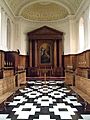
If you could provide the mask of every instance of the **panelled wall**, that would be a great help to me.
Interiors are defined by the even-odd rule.
[[[74,85],[75,83],[74,79],[75,81],[74,77],[76,66],[76,64],[77,60],[76,55],[65,55],[64,58],[64,64],[65,74],[65,78],[66,76],[65,82],[70,85]]]
[[[10,51],[4,52],[6,51],[0,51],[0,95],[2,95],[6,93],[11,91],[17,87],[19,87],[21,83],[22,85],[23,81],[25,84],[26,80],[26,69],[25,71],[26,65],[26,58],[27,58],[26,56],[22,56],[17,53],[19,52],[14,51]]]
[[[90,50],[86,50],[88,51],[85,51],[79,54],[73,55],[66,55],[64,56],[65,60],[64,58],[65,66],[65,78],[66,76],[65,80],[66,84],[72,85],[74,86],[86,94],[90,96]]]

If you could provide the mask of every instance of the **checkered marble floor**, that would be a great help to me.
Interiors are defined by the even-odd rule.
[[[4,106],[5,108],[0,111],[0,120],[90,120],[90,110],[87,110],[85,106],[86,104],[82,98],[71,90],[69,87],[65,86],[63,81],[58,81],[54,80],[56,81],[47,81],[45,86],[45,84],[44,81],[29,81],[26,87],[22,89],[19,89],[13,97],[13,98],[9,100],[5,106]]]

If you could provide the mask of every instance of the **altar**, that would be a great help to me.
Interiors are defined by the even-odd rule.
[[[45,78],[46,75],[46,78],[50,77],[48,78],[53,77],[63,77],[63,68],[61,67],[53,67],[55,68],[51,67],[29,67],[31,68],[27,68],[29,69],[27,70],[29,74],[28,73],[28,77],[34,77]]]

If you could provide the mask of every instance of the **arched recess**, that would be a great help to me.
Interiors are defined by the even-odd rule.
[[[9,18],[7,20],[7,49],[10,50],[11,46],[11,24]]]

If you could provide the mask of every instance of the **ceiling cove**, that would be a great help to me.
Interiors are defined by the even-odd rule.
[[[74,15],[75,13],[78,9],[83,0],[4,0],[9,7],[16,16],[21,16],[25,18],[26,19],[30,20],[45,21],[49,21],[62,19],[68,16],[69,15]]]

